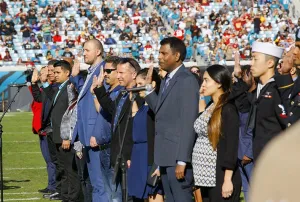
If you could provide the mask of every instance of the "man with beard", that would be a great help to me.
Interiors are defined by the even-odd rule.
[[[93,77],[99,75],[100,69],[104,67],[105,63],[103,60],[102,56],[104,52],[103,46],[99,40],[95,39],[91,39],[84,44],[84,59],[85,63],[90,65],[84,85],[79,85],[80,75],[79,76],[80,68],[79,63],[75,64],[72,71],[72,75],[69,80],[74,84],[79,93],[77,107],[77,122],[74,131],[72,142],[79,140],[83,145],[83,152],[85,153],[88,171],[91,182],[93,188],[92,199],[93,202],[110,202],[119,196],[114,195],[116,187],[112,185],[111,178],[112,173],[110,165],[110,139],[111,135],[110,130],[110,121],[106,115],[99,112],[93,107],[96,97],[89,91],[93,82]]]

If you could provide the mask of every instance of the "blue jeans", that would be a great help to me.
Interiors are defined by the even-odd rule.
[[[239,166],[242,182],[242,186],[243,190],[242,188],[244,194],[244,198],[246,202],[249,201],[248,198],[249,185],[249,181],[251,178],[251,177],[253,166],[254,165],[252,161],[251,163],[250,163],[243,167],[242,166],[240,163]]]
[[[50,155],[47,139],[47,136],[39,136],[40,144],[40,148],[44,159],[46,163],[47,168],[48,180],[48,184],[47,188],[54,191],[56,188],[56,173],[55,175],[56,170],[55,165],[52,161]]]
[[[116,186],[112,184],[113,170],[110,165],[110,151],[109,149],[101,151],[97,148],[86,147],[84,148],[87,152],[87,162],[88,170],[91,182],[93,189],[92,197],[94,202],[122,202],[121,186],[116,190]]]
[[[88,146],[84,148],[87,155],[86,156],[86,160],[91,183],[93,188],[92,195],[93,202],[109,202],[108,195],[106,192],[102,175],[102,172],[100,164],[100,153],[99,148],[95,148],[95,149]]]
[[[110,158],[110,149],[108,149],[100,151],[101,166],[103,177],[103,178],[105,185],[106,192],[108,193],[110,202],[122,202],[122,195],[121,186],[119,185],[113,184],[114,169],[111,167]]]

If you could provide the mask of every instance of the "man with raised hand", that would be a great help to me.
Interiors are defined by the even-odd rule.
[[[109,162],[110,155],[108,151],[110,144],[109,140],[110,136],[110,124],[101,113],[100,113],[93,107],[96,96],[92,95],[90,91],[90,88],[93,82],[93,77],[99,75],[101,69],[104,67],[105,63],[102,58],[104,51],[103,46],[99,40],[95,39],[92,39],[84,43],[84,62],[89,65],[87,78],[82,86],[79,81],[83,78],[79,75],[80,69],[80,65],[78,61],[74,63],[70,80],[75,86],[79,93],[77,107],[77,122],[74,131],[72,142],[79,140],[83,145],[83,151],[86,155],[86,162],[91,183],[93,188],[92,193],[92,202],[111,202],[111,192],[115,189],[106,187],[110,184],[107,177],[103,171],[105,168],[110,167]]]
[[[192,152],[196,136],[193,126],[198,114],[199,84],[194,76],[183,64],[186,54],[186,48],[182,40],[173,37],[162,39],[158,57],[160,67],[167,72],[167,74],[161,84],[159,93],[157,95],[154,90],[145,98],[150,107],[155,112],[155,137],[154,160],[157,165],[160,166],[161,176],[167,202],[193,202],[192,192],[193,176],[191,162]],[[151,84],[153,68],[147,76],[147,83]]]

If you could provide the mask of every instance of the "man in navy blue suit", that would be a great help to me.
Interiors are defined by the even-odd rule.
[[[102,56],[104,52],[101,42],[95,39],[87,41],[84,45],[84,59],[85,63],[90,65],[87,77],[83,85],[79,85],[80,75],[79,77],[80,66],[78,62],[73,66],[72,75],[70,80],[75,86],[79,93],[77,108],[77,122],[74,130],[73,141],[78,140],[83,144],[86,155],[86,159],[88,171],[93,189],[92,197],[94,202],[108,202],[112,201],[112,194],[115,190],[115,187],[111,184],[108,176],[106,170],[110,168],[110,153],[109,149],[110,145],[110,120],[107,120],[106,117],[95,109],[94,104],[95,96],[91,94],[90,89],[93,82],[93,77],[99,75],[101,68],[104,68],[105,63],[103,60]]]
[[[186,49],[182,40],[174,37],[170,37],[162,40],[158,58],[160,67],[167,72],[167,73],[160,86],[160,90],[158,94],[154,91],[150,92],[146,97],[146,101],[155,114],[155,136],[154,159],[155,163],[160,167],[162,183],[166,197],[166,202],[193,202],[192,193],[193,177],[191,163],[192,152],[195,140],[195,134],[193,126],[198,114],[199,85],[196,79],[189,70],[186,69],[183,63],[186,55]],[[151,76],[147,75],[147,83],[151,84]]]

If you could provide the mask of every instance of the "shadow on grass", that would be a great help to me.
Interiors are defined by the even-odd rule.
[[[4,180],[3,183],[4,181],[3,190],[5,190],[18,189],[22,187],[20,186],[12,185],[10,186],[5,184],[10,183],[17,183],[30,182],[30,180]]]

